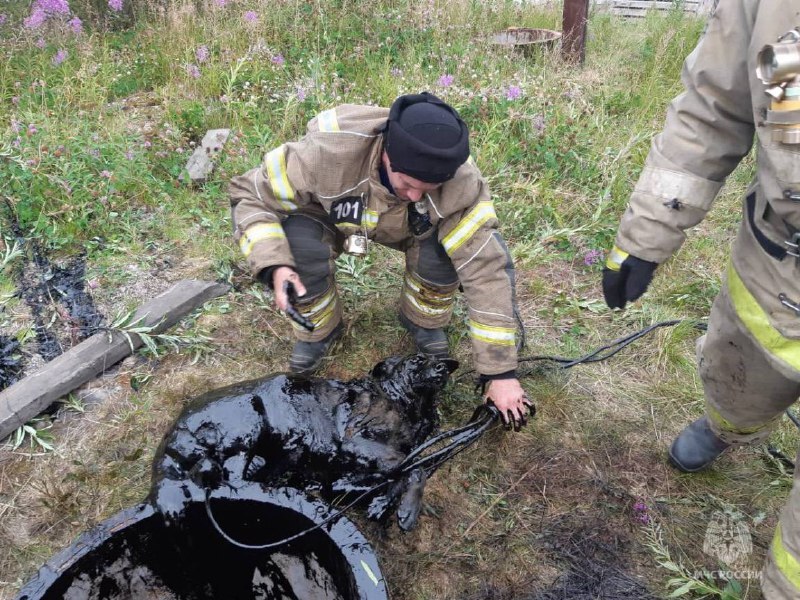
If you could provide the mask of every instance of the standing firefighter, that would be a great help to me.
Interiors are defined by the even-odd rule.
[[[707,332],[698,345],[699,369],[705,391],[705,416],[687,426],[672,443],[669,454],[672,464],[685,473],[703,469],[730,447],[764,440],[786,410],[800,395],[800,42],[800,31],[786,28],[800,25],[800,3],[795,0],[722,0],[709,22],[706,33],[684,64],[683,81],[687,90],[670,105],[664,130],[654,139],[646,164],[623,217],[603,274],[604,297],[611,308],[621,308],[644,293],[657,267],[682,245],[685,230],[702,221],[726,178],[749,151],[756,135],[759,168],[743,202],[744,215],[731,255],[724,286],[713,304]],[[761,580],[765,598],[800,599],[800,467],[788,503],[782,512]]]
[[[406,269],[400,301],[400,322],[413,336],[420,352],[444,358],[449,354],[444,328],[451,316],[455,291],[462,286],[469,306],[469,328],[475,365],[487,385],[486,394],[510,423],[523,424],[530,404],[516,377],[516,362],[513,264],[501,235],[487,185],[469,156],[469,131],[455,110],[429,93],[400,96],[389,109],[370,106],[344,105],[323,112],[309,122],[306,135],[298,141],[283,144],[267,153],[262,165],[232,180],[230,191],[236,239],[254,276],[274,290],[277,308],[290,310],[287,281],[297,292],[296,310],[315,326],[310,333],[295,323],[296,341],[289,362],[290,371],[300,374],[313,374],[342,331],[342,310],[336,287],[334,259],[343,251],[358,255],[366,254],[372,241],[406,253]]]

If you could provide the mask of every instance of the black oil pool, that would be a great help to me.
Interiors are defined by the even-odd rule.
[[[122,511],[81,536],[72,545],[49,560],[19,593],[17,600],[193,600],[197,599],[320,600],[388,600],[387,590],[372,548],[352,522],[341,516],[316,527],[334,513],[329,506],[299,491],[287,488],[251,490],[210,500],[208,505],[219,528],[240,544],[229,543],[212,525],[205,504],[198,503],[185,513],[185,528],[166,528],[161,517],[150,504],[141,504]],[[310,528],[309,532],[286,543],[264,550],[247,549],[245,545],[264,545],[283,540]]]

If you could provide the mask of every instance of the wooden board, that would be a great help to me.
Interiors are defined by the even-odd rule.
[[[132,353],[128,337],[119,332],[102,332],[96,334],[49,362],[36,372],[0,392],[0,441],[48,407],[52,403],[98,375]],[[153,327],[152,334],[160,333],[170,328],[186,315],[209,300],[228,292],[228,285],[192,280],[184,280],[141,306],[135,313],[133,319],[142,318],[141,325]],[[130,335],[134,348],[140,347],[142,343],[138,336]]]

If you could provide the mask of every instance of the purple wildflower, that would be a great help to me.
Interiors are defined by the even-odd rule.
[[[302,102],[306,99],[306,92],[303,88],[298,86],[296,89],[297,89],[297,94],[298,100]]]
[[[68,56],[67,51],[63,49],[59,49],[55,55],[52,60],[52,64],[55,66],[61,65]]]
[[[403,75],[403,71],[399,68],[398,67],[394,67],[390,70],[390,74],[394,77],[399,77]]]
[[[67,22],[73,33],[77,35],[81,33],[83,29],[82,22],[80,18],[76,16]]]
[[[199,79],[201,75],[200,69],[196,64],[191,64],[186,66],[186,71],[191,77],[195,79]]]
[[[531,119],[532,124],[534,128],[537,132],[542,133],[545,128],[545,120],[544,116],[540,114],[535,114]]]
[[[12,118],[11,121],[11,128],[13,132],[14,133],[18,133],[20,132],[22,127],[22,123]]]
[[[602,257],[602,252],[598,250],[589,250],[584,257],[584,263],[586,266],[590,266],[600,261]],[[639,503],[633,507],[636,509],[636,507]]]
[[[30,124],[28,125],[27,134],[30,136],[34,135],[39,132],[38,131],[38,130],[34,124]]]
[[[47,13],[42,9],[37,7],[34,8],[29,16],[23,20],[23,24],[25,28],[32,29],[37,29],[43,25],[47,18]]]
[[[134,154],[131,150],[127,150],[125,154],[125,158],[130,161],[132,161],[134,158]]]
[[[100,156],[100,150],[95,148],[90,150],[90,154],[95,158],[99,158]]]
[[[222,8],[226,6],[227,2],[227,0],[215,0],[215,3],[218,7]]]
[[[6,24],[5,23],[7,19],[7,15],[4,13],[0,13],[0,26],[4,24]]]
[[[506,96],[507,100],[512,101],[518,99],[522,94],[522,90],[518,85],[513,85],[508,88]]]
[[[71,12],[67,0],[37,0],[34,7],[42,10],[49,15],[53,15],[58,14],[67,15]]]
[[[18,96],[13,96],[11,99],[12,104],[17,105],[18,105],[20,101],[20,97]]]
[[[259,17],[257,13],[253,11],[248,11],[244,13],[243,17],[245,21],[249,22],[253,22],[258,21]]]
[[[271,58],[271,62],[277,66],[281,66],[285,63],[285,59],[281,53],[274,55]]]
[[[146,140],[143,144],[143,145],[145,148],[149,148],[153,145],[152,144],[149,140]]]
[[[36,42],[35,43],[36,46],[41,49],[45,48],[46,44],[46,41],[42,38],[38,38]]]
[[[637,500],[633,507],[634,512],[636,520],[643,524],[647,524],[650,523],[651,519],[648,513],[649,509],[645,502],[641,500]]]
[[[108,6],[115,12],[120,12],[122,9],[123,4],[123,0],[108,0]]]
[[[196,49],[195,55],[197,62],[201,64],[205,62],[209,57],[210,53],[208,48],[205,44]]]
[[[100,176],[107,179],[111,179],[112,175],[113,175],[112,172],[111,172],[107,170],[103,170],[102,172],[101,170]]]
[[[438,82],[439,86],[443,87],[447,87],[451,85],[454,80],[454,76],[450,74],[445,74],[440,76]]]

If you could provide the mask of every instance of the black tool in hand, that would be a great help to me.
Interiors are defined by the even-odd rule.
[[[304,316],[294,307],[297,299],[297,294],[293,283],[286,279],[283,284],[283,290],[287,297],[288,302],[287,304],[286,313],[291,319],[310,332],[315,329],[315,324]]]

